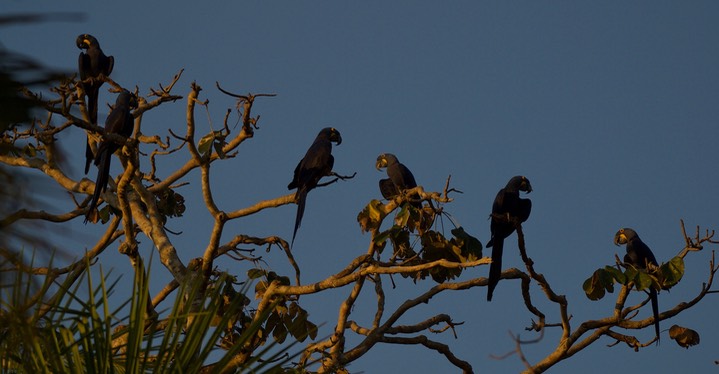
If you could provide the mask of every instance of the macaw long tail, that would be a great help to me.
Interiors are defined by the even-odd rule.
[[[654,320],[655,332],[657,340],[657,344],[659,344],[660,338],[660,331],[658,313],[659,315],[658,308],[658,300],[657,291],[651,288],[650,292],[650,296],[652,309]]]
[[[95,87],[96,86],[92,86],[88,88],[86,93],[88,98],[88,111],[90,118],[91,124],[97,125],[98,106],[99,86]]]
[[[297,210],[296,219],[291,245],[292,248],[295,239],[298,228],[300,227],[305,208],[305,204],[308,191],[304,188],[300,188],[297,192],[297,204],[298,206]]]
[[[490,268],[488,286],[487,301],[491,301],[494,290],[499,281],[501,273],[502,267],[502,259],[503,245],[504,239],[497,237],[492,239],[492,263],[490,264]]]
[[[103,153],[97,156],[100,157],[99,162],[96,162],[98,169],[98,173],[93,196],[86,214],[84,223],[87,223],[93,215],[98,203],[101,193],[105,190],[108,183],[110,165],[111,155],[106,152],[101,152]]]
[[[84,170],[85,174],[88,174],[90,166],[94,159],[94,155],[91,148],[90,144],[90,140],[88,136],[86,146],[86,150],[85,154],[86,160],[85,168]]]

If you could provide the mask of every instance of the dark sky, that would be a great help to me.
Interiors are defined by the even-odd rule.
[[[450,174],[453,187],[465,192],[444,209],[484,244],[489,238],[489,214],[495,193],[514,175],[526,175],[534,186],[532,215],[524,227],[529,254],[559,294],[567,294],[573,326],[587,319],[610,316],[615,300],[588,301],[580,287],[596,268],[614,264],[614,254],[625,250],[612,245],[613,234],[621,227],[633,227],[663,263],[684,247],[678,220],[684,219],[688,227],[719,228],[716,142],[719,135],[719,2],[690,2],[450,2],[223,2],[211,5],[190,1],[101,3],[6,0],[0,6],[1,13],[82,11],[86,20],[6,27],[0,30],[3,46],[58,68],[76,70],[79,50],[74,45],[77,34],[90,33],[97,37],[106,53],[115,57],[114,80],[143,94],[186,69],[174,92],[185,97],[193,80],[204,88],[201,98],[210,99],[209,114],[198,110],[199,132],[221,127],[225,111],[235,103],[214,88],[216,80],[232,92],[277,93],[277,97],[258,100],[252,112],[262,116],[254,139],[243,145],[237,158],[212,166],[217,203],[227,212],[285,194],[295,166],[321,128],[332,125],[342,132],[343,144],[334,149],[335,170],[345,175],[357,171],[357,178],[311,192],[294,250],[306,283],[326,278],[366,251],[369,235],[361,235],[355,216],[371,199],[380,198],[374,161],[379,153],[392,152],[413,171],[418,183],[428,190],[441,190]],[[522,305],[518,282],[501,281],[490,304],[485,301],[485,288],[438,296],[401,321],[409,325],[441,312],[465,323],[457,328],[458,337],[431,334],[482,373],[517,372],[523,368],[518,358],[490,359],[514,349],[507,332],[535,337],[524,330],[532,317]],[[664,330],[676,323],[700,331],[702,344],[684,351],[662,333],[663,343],[634,352],[605,338],[550,371],[559,373],[652,372],[714,372],[719,342],[715,297],[709,297],[701,306],[661,323]],[[349,368],[354,372],[454,372],[454,368],[441,356],[418,347],[379,346]],[[180,192],[188,199],[186,217],[170,221],[169,228],[185,233],[174,242],[185,261],[202,254],[213,222],[201,202],[198,173],[192,173]],[[286,206],[229,224],[223,242],[238,234],[291,236],[296,207]],[[694,297],[707,277],[711,247],[688,258],[683,282],[658,298],[663,311]],[[339,305],[351,288],[301,298],[314,323],[326,323],[319,336],[329,334]],[[185,105],[182,99],[146,114],[142,126],[144,134],[184,131]],[[97,240],[104,227],[83,226],[78,218],[62,246],[79,253]],[[396,279],[397,289],[387,289],[388,309],[422,293],[434,284]],[[60,139],[74,160],[67,165],[70,176],[82,178],[82,131]],[[542,342],[525,348],[529,362],[539,361],[558,344],[559,330],[549,329]],[[351,318],[366,324],[373,318],[374,295],[368,287]],[[111,250],[100,258],[104,266],[130,273],[130,263]],[[505,244],[504,266],[523,268],[513,235]],[[536,286],[532,294],[550,323],[559,321],[557,308],[545,301]],[[290,272],[281,252],[262,254],[269,267]],[[242,277],[249,265],[222,260],[217,265]],[[169,277],[163,267],[154,260],[155,293]],[[487,266],[466,271],[463,279],[487,275]],[[635,333],[645,342],[653,337],[651,328]],[[104,90],[99,102],[114,102],[114,95]],[[144,256],[152,251],[149,239],[141,242]],[[632,293],[630,303],[641,302],[644,294]]]

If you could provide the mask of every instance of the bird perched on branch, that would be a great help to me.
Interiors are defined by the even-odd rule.
[[[117,97],[115,106],[108,116],[105,125],[105,134],[117,134],[127,138],[132,134],[134,126],[134,119],[130,109],[137,106],[137,100],[135,96],[124,89]],[[97,156],[94,163],[98,168],[98,172],[93,196],[86,214],[85,223],[90,220],[94,220],[95,212],[101,193],[106,189],[109,177],[111,156],[114,152],[123,146],[108,139],[103,139],[98,148]]]
[[[114,64],[114,57],[105,55],[100,47],[100,45],[96,38],[89,34],[82,34],[77,37],[76,42],[77,47],[87,52],[80,52],[78,62],[79,72],[81,81],[79,82],[88,98],[87,107],[91,123],[97,126],[98,99],[100,87],[103,85],[104,81],[99,79],[100,75],[109,76],[113,70]],[[85,174],[87,174],[94,156],[88,139],[86,150],[86,155]]]
[[[491,238],[486,247],[492,247],[492,262],[490,266],[487,300],[491,301],[494,289],[498,282],[501,274],[502,264],[502,256],[504,240],[515,231],[516,225],[520,224],[528,219],[531,211],[531,200],[527,199],[523,199],[519,197],[519,192],[522,191],[529,193],[533,190],[528,179],[523,176],[516,176],[511,178],[507,185],[498,192],[492,206],[491,223]]]
[[[300,161],[295,169],[293,179],[288,185],[288,189],[297,188],[295,199],[298,206],[291,246],[292,246],[298,229],[301,224],[308,192],[316,187],[322,177],[331,175],[334,162],[334,158],[331,153],[332,149],[332,141],[339,145],[342,141],[341,134],[334,128],[328,127],[321,130],[301,161]]]
[[[633,266],[638,269],[647,269],[649,265],[658,266],[657,260],[648,246],[641,240],[636,232],[630,228],[623,228],[616,233],[614,239],[614,244],[618,246],[626,243],[626,254],[624,258],[624,262]],[[658,344],[660,334],[658,312],[658,299],[656,289],[650,286],[649,292],[654,320],[655,332]]]
[[[386,168],[389,179],[381,179],[379,182],[379,187],[383,197],[389,200],[400,194],[404,190],[413,188],[418,186],[412,173],[404,164],[400,163],[394,154],[385,153],[378,156],[376,164],[377,171]],[[412,197],[411,205],[417,208],[421,208],[421,202],[417,201],[420,197],[415,194]]]

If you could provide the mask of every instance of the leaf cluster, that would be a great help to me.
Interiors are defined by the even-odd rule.
[[[683,276],[685,268],[683,258],[678,255],[669,261],[656,268],[651,270],[641,269],[628,264],[623,265],[627,269],[623,272],[616,267],[608,266],[598,269],[587,279],[583,282],[583,288],[587,297],[591,300],[598,300],[604,297],[606,292],[613,293],[615,283],[625,286],[633,284],[636,290],[641,291],[650,289],[659,290],[668,290],[679,282]]]
[[[318,330],[317,325],[308,320],[309,313],[302,308],[296,300],[291,300],[285,297],[279,297],[274,300],[275,305],[269,313],[267,320],[260,332],[261,337],[266,337],[271,335],[275,342],[279,344],[283,343],[289,335],[299,342],[304,342],[308,336],[313,340],[316,338]],[[270,283],[277,282],[281,285],[290,286],[290,278],[285,276],[281,276],[272,271],[268,271],[256,268],[252,268],[247,272],[250,279],[264,278],[255,285],[255,294],[257,299],[263,298],[266,290]]]
[[[182,217],[186,209],[184,196],[169,188],[165,188],[155,193],[156,204],[158,209],[165,221],[167,218],[176,217]]]
[[[387,230],[377,233],[372,240],[380,255],[389,241],[393,250],[391,258],[405,266],[417,265],[440,260],[463,263],[474,261],[482,257],[482,244],[477,238],[469,234],[461,227],[456,227],[450,231],[452,236],[448,238],[441,232],[432,229],[436,219],[440,214],[429,205],[419,209],[405,202],[394,218],[393,225]],[[359,214],[357,219],[363,231],[378,231],[384,217],[384,204],[374,199]],[[441,283],[451,280],[462,274],[462,267],[453,268],[435,267],[430,269],[418,271],[411,271],[401,274],[407,278],[411,278],[415,281],[425,279],[428,275],[436,282]],[[418,242],[420,246],[418,251],[414,247]]]

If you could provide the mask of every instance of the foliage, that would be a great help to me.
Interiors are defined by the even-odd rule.
[[[148,279],[141,270],[135,273],[132,298],[112,310],[110,297],[115,291],[119,278],[108,284],[109,275],[100,270],[97,286],[88,266],[80,279],[58,285],[59,291],[45,308],[28,302],[35,297],[43,299],[50,294],[49,284],[42,284],[40,294],[31,295],[33,276],[18,271],[12,285],[4,288],[0,313],[2,370],[6,372],[47,372],[60,373],[83,372],[198,372],[209,357],[221,347],[225,349],[215,366],[217,371],[245,346],[251,337],[263,328],[261,323],[245,323],[240,330],[235,327],[235,320],[249,301],[245,295],[246,289],[235,293],[228,274],[219,274],[204,294],[199,294],[199,282],[189,283],[182,287],[181,292],[187,298],[176,298],[174,307],[165,319],[157,320],[157,316],[146,316]],[[288,357],[271,364],[253,359],[244,363],[241,369],[256,372],[262,368],[276,370],[288,361]],[[272,361],[286,352],[286,348],[267,358]],[[197,310],[191,311],[198,302],[203,306]],[[227,298],[227,291],[234,292],[233,297]],[[267,321],[267,315],[256,321]],[[129,304],[129,315],[125,315]]]
[[[300,278],[301,271],[286,240],[276,235],[258,237],[244,232],[227,239],[226,223],[296,202],[294,193],[252,203],[242,208],[223,206],[213,199],[212,163],[232,161],[259,132],[259,116],[252,116],[253,101],[275,94],[233,94],[217,86],[222,92],[237,99],[238,128],[227,125],[231,111],[227,111],[223,128],[203,133],[195,118],[198,105],[209,111],[208,100],[200,100],[201,87],[193,81],[186,96],[186,122],[184,132],[171,128],[167,134],[143,134],[141,118],[155,108],[184,98],[172,92],[182,75],[182,70],[167,84],[150,89],[143,97],[138,86],[139,107],[133,111],[138,130],[129,138],[108,134],[89,120],[81,84],[74,75],[62,78],[50,91],[34,92],[25,84],[13,85],[13,95],[47,112],[47,116],[14,118],[3,130],[0,164],[14,170],[34,170],[43,183],[53,183],[67,190],[64,212],[54,213],[29,208],[20,201],[0,218],[2,232],[17,232],[18,222],[46,222],[62,226],[83,219],[96,184],[86,178],[74,179],[64,169],[58,134],[76,131],[96,142],[102,136],[124,146],[116,153],[124,172],[113,176],[99,206],[100,223],[105,232],[78,261],[63,265],[26,263],[16,244],[1,243],[2,310],[0,316],[0,354],[3,371],[32,372],[74,372],[84,368],[89,372],[220,372],[229,371],[342,372],[380,343],[413,345],[442,354],[451,365],[470,373],[473,365],[456,356],[449,346],[432,339],[433,334],[454,330],[460,325],[448,314],[429,315],[413,324],[399,324],[398,320],[439,293],[466,290],[487,285],[487,277],[469,277],[465,269],[488,265],[492,259],[483,256],[482,243],[458,224],[446,233],[443,221],[453,200],[448,179],[443,192],[426,191],[420,186],[405,191],[389,201],[371,200],[357,216],[360,232],[368,235],[369,248],[327,278],[305,285]],[[634,336],[616,333],[613,329],[639,330],[650,324],[631,313],[645,304],[625,305],[628,290],[671,289],[683,279],[685,255],[701,250],[703,243],[713,243],[713,234],[691,238],[683,232],[687,245],[681,254],[649,272],[629,266],[599,268],[583,285],[588,298],[595,301],[614,291],[615,283],[622,288],[608,318],[570,324],[569,300],[555,291],[529,256],[521,224],[515,223],[517,242],[526,269],[504,269],[500,278],[521,281],[521,298],[534,318],[528,329],[541,334],[548,327],[562,328],[562,339],[550,354],[534,363],[525,362],[528,372],[542,372],[605,336],[638,349],[644,346]],[[183,236],[166,229],[168,220],[185,216],[186,200],[203,202],[212,225],[205,250],[183,251]],[[100,268],[98,281],[90,274],[105,249],[113,247],[124,255],[134,271],[133,296],[113,309],[110,305],[117,286]],[[329,335],[323,337],[301,296],[330,291],[346,292]],[[387,303],[383,281],[396,274],[412,280],[419,294],[402,302]],[[155,284],[144,265],[145,258],[138,249],[140,241],[148,242],[171,281],[165,285]],[[296,273],[287,275],[267,266],[255,249],[280,250]],[[246,265],[248,282],[238,289],[239,276],[217,269],[216,260],[222,256]],[[375,292],[373,318],[352,318],[361,292]],[[709,291],[717,268],[711,260],[710,278],[691,302],[679,304],[672,309],[673,316],[699,303]],[[689,329],[669,332],[683,347],[700,341]],[[548,326],[546,312],[534,303],[542,295],[556,311],[551,317],[560,321]],[[202,190],[200,198],[177,192],[179,187],[196,182]],[[109,77],[100,77],[115,92],[126,88]],[[303,342],[295,363],[287,352]],[[523,341],[515,341],[520,358]],[[36,229],[29,238],[44,236]],[[197,256],[187,260],[177,252]],[[150,298],[150,289],[161,290]],[[34,245],[43,241],[26,241]]]
[[[431,263],[435,261],[442,260],[459,263],[469,263],[482,259],[482,245],[480,241],[468,233],[461,227],[457,227],[451,230],[452,238],[448,239],[441,232],[430,229],[440,214],[429,205],[419,209],[408,203],[403,203],[394,218],[393,224],[390,228],[375,235],[373,242],[381,255],[388,239],[394,249],[390,260],[399,261],[401,265],[409,265],[413,266]],[[357,219],[363,231],[379,230],[382,222],[386,216],[383,212],[387,207],[377,200],[372,200],[359,214]],[[419,271],[401,272],[402,277],[412,278],[415,282],[424,279],[430,275],[436,283],[442,283],[460,276],[462,272],[462,267],[449,268],[443,267],[434,267],[429,269]],[[415,240],[419,240],[421,250],[415,251],[412,244]]]
[[[670,338],[676,341],[678,345],[687,349],[691,346],[696,345],[700,343],[700,338],[699,333],[691,329],[677,325],[672,325],[669,330],[669,334]]]
[[[668,262],[663,264],[651,271],[637,268],[631,265],[624,265],[627,269],[623,272],[617,268],[609,266],[596,270],[591,277],[584,281],[583,288],[587,297],[591,300],[598,300],[604,297],[605,292],[614,293],[614,282],[624,286],[633,284],[637,291],[643,291],[652,288],[656,290],[668,290],[679,282],[684,274],[684,262],[682,257],[676,256]]]

